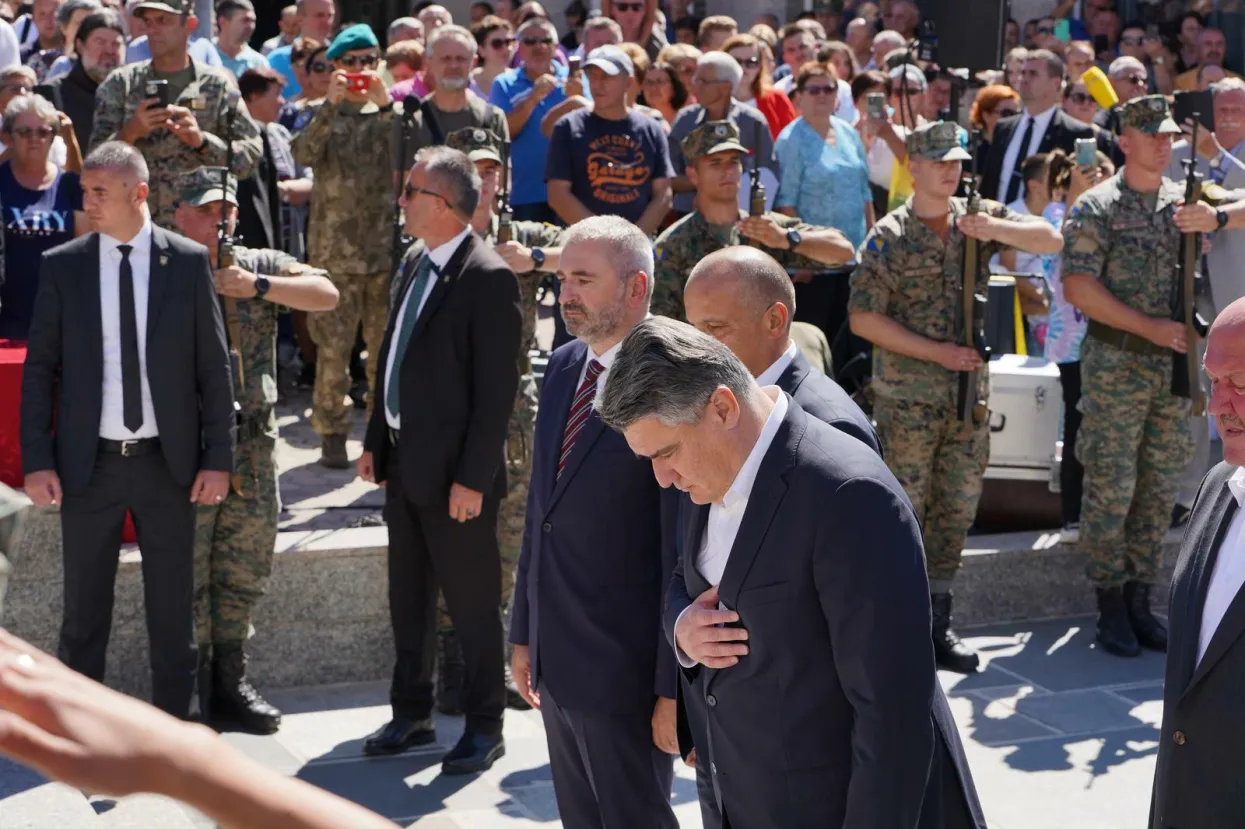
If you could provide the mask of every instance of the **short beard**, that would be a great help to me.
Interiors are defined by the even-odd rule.
[[[84,71],[90,78],[98,83],[102,83],[113,70],[118,67],[116,63],[110,66],[105,63],[98,65],[92,66],[83,61],[82,63]]]
[[[439,78],[436,83],[438,89],[444,89],[448,91],[462,91],[468,89],[470,82],[469,78]]]
[[[578,319],[569,319],[563,316],[568,332],[576,338],[586,342],[596,341],[618,330],[625,314],[625,306],[621,301],[594,314],[590,313],[581,305],[574,306],[584,315]]]

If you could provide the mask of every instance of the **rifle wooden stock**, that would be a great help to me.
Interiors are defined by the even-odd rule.
[[[752,154],[753,164],[750,187],[750,201],[749,216],[754,217],[761,217],[766,211],[766,192],[764,186],[759,179],[759,159],[755,150]],[[755,138],[754,147],[759,148],[761,144],[760,124],[755,124]]]
[[[509,202],[509,184],[510,172],[509,168],[510,152],[510,144],[505,140],[502,144],[502,159],[501,180],[497,195],[498,224],[496,238],[496,243],[501,244],[512,240],[512,228],[513,212]]]
[[[963,235],[962,278],[961,293],[957,316],[957,344],[974,350],[983,358],[983,367],[958,373],[957,414],[960,422],[978,424],[984,423],[988,416],[987,404],[981,395],[982,373],[987,371],[990,353],[985,334],[989,284],[988,278],[983,280],[978,240]],[[967,216],[980,213],[980,199],[975,175],[966,176],[967,192]]]
[[[1186,352],[1182,354],[1172,350],[1171,394],[1190,399],[1193,416],[1202,416],[1206,410],[1206,398],[1200,382],[1197,342],[1206,332],[1206,324],[1198,315],[1196,305],[1196,272],[1201,253],[1201,235],[1195,232],[1181,234],[1172,296],[1172,319],[1185,327]],[[1186,172],[1185,204],[1193,204],[1200,194],[1200,176],[1196,169],[1196,153],[1193,149],[1190,158],[1182,162]],[[1193,130],[1189,146],[1196,149],[1199,123],[1197,112],[1193,117]]]

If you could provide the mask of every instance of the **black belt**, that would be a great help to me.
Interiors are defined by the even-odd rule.
[[[1087,335],[1099,341],[1128,352],[1146,356],[1166,356],[1172,353],[1170,348],[1158,345],[1143,337],[1117,329],[1097,321],[1089,320],[1087,328]]]
[[[120,441],[101,438],[99,440],[99,451],[110,454],[117,454],[128,457],[135,457],[149,454],[159,451],[161,446],[159,437]]]

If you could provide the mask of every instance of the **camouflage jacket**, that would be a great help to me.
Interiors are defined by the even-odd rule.
[[[676,222],[659,235],[655,242],[656,260],[651,312],[680,320],[685,319],[682,295],[684,286],[693,267],[707,255],[724,248],[750,242],[743,237],[735,224],[718,225],[709,223],[699,211],[694,211]],[[757,244],[759,248],[774,257],[784,268],[797,269],[824,270],[829,266],[788,250],[771,248]],[[795,229],[804,234],[823,229],[782,214],[771,212],[766,215],[785,229]],[[740,210],[739,219],[747,218],[747,212]]]
[[[236,300],[239,316],[240,342],[238,346],[242,361],[245,389],[240,386],[238,377],[234,376],[234,393],[245,418],[267,424],[266,432],[276,435],[275,405],[277,401],[277,325],[282,306],[258,297]],[[256,274],[282,276],[325,272],[305,266],[286,253],[269,249],[251,249],[236,245],[233,250],[236,266]]]
[[[175,229],[174,212],[178,191],[176,182],[179,175],[202,166],[225,166],[227,148],[224,140],[229,91],[237,86],[228,71],[191,60],[194,78],[174,103],[192,110],[205,139],[205,144],[198,150],[188,147],[163,127],[134,143],[143,155],[150,169],[150,193],[148,201],[153,223],[168,229]],[[92,150],[105,141],[114,140],[145,99],[146,82],[152,76],[150,60],[119,67],[96,90],[94,121],[89,145]],[[240,179],[251,176],[263,152],[259,129],[240,100],[235,105],[232,174]]]
[[[370,102],[362,105],[344,100],[336,104],[325,102],[291,144],[296,162],[315,170],[308,228],[307,261],[330,270],[336,277],[390,272],[392,263],[389,241],[394,207],[389,147],[393,108],[382,111]]]
[[[1124,182],[1122,172],[1085,192],[1070,209],[1064,223],[1063,274],[1087,274],[1099,280],[1117,300],[1148,316],[1165,317],[1171,313],[1171,294],[1181,234],[1172,220],[1176,204],[1183,199],[1183,187],[1164,177],[1158,191],[1146,194],[1132,190]]]
[[[875,223],[858,253],[858,264],[851,277],[849,313],[865,312],[885,315],[922,337],[939,342],[954,342],[962,282],[963,235],[955,227],[955,222],[966,213],[966,199],[954,197],[951,201],[951,228],[946,244],[913,211],[911,199]],[[954,402],[958,382],[957,373],[940,365],[875,347],[873,387],[877,397],[891,397],[910,402],[944,405]],[[1043,221],[1038,217],[1024,217],[997,202],[983,199],[981,211],[993,217],[1013,221]],[[1006,247],[996,242],[979,243],[979,261],[983,263]]]

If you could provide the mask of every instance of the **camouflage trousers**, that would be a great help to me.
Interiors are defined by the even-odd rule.
[[[968,530],[974,521],[989,453],[989,433],[987,424],[976,425],[960,422],[952,405],[939,406],[880,397],[875,402],[874,417],[888,466],[905,490],[922,525],[928,577],[933,590],[947,590],[959,568]]]
[[[1169,525],[1182,471],[1188,462],[1191,445],[1189,425],[1190,401],[1170,394],[1171,357],[1134,355],[1087,337],[1081,354],[1083,389],[1079,407],[1084,418],[1077,438],[1077,457],[1084,467],[1080,546],[1088,556],[1087,575],[1097,587],[1119,586],[1132,579],[1152,584],[1157,572],[1162,539]]]
[[[243,495],[239,495],[232,487],[222,503],[215,506],[197,505],[194,549],[195,565],[195,611],[197,640],[201,645],[241,643],[253,633],[252,616],[255,605],[264,594],[272,568],[280,508],[275,462],[275,437],[259,436],[239,445],[235,455],[235,473],[241,476]]]
[[[308,331],[317,347],[316,375],[313,396],[312,428],[320,435],[348,435],[350,430],[350,403],[347,398],[350,386],[349,366],[358,327],[362,323],[364,340],[369,355],[366,366],[369,416],[375,396],[374,390],[378,361],[389,310],[390,273],[386,272],[372,274],[336,276],[330,268],[330,278],[340,293],[339,303],[334,310],[308,313]]]
[[[499,545],[502,569],[503,624],[508,627],[509,611],[513,598],[515,579],[522,543],[531,470],[537,395],[535,379],[529,374],[521,378],[514,410],[510,418],[506,449],[508,491],[499,508]],[[452,632],[453,628],[442,592],[438,598],[438,630]]]

